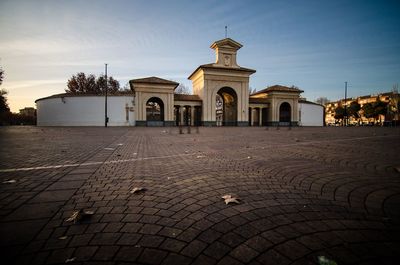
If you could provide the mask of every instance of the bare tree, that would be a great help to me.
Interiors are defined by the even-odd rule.
[[[119,91],[120,87],[120,86],[119,82],[112,77],[111,76],[107,78],[108,80],[108,93],[115,93]],[[103,75],[101,75],[97,78],[96,83],[97,87],[97,91],[104,93],[105,91],[106,85],[105,76]]]
[[[315,102],[317,103],[325,106],[326,104],[330,102],[330,100],[328,98],[324,97],[321,97],[317,98]]]
[[[174,92],[175,94],[179,94],[190,95],[191,93],[189,88],[185,85],[181,83],[180,83],[177,88],[176,88]]]
[[[96,79],[95,75],[91,74],[86,76],[84,72],[80,72],[73,76],[68,80],[67,85],[68,89],[64,90],[68,93],[77,93],[96,94],[100,94],[105,92],[106,84],[105,76],[101,75]],[[118,92],[120,88],[119,82],[110,76],[107,81],[108,85],[108,92],[112,94]]]
[[[2,84],[4,77],[4,71],[1,67],[0,65],[0,86]]]

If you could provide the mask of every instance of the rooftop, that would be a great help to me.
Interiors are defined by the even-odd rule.
[[[301,93],[305,91],[299,89],[295,87],[290,87],[279,85],[274,85],[269,87],[268,87],[253,94],[251,95],[255,95],[265,93],[278,91],[279,92],[284,92]]]

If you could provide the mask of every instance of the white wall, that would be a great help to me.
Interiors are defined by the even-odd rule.
[[[104,126],[105,122],[105,100],[104,96],[80,96],[62,97],[42,99],[37,101],[37,126]],[[135,113],[133,110],[133,102],[134,98],[131,96],[108,96],[108,113],[109,121],[108,126],[135,126]],[[127,121],[126,119],[126,105],[129,109],[128,112],[129,116]]]
[[[323,113],[324,111],[323,106],[314,104],[306,103],[299,102],[299,113],[300,111],[299,124],[301,126],[323,126]]]

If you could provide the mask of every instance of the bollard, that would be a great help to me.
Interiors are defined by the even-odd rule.
[[[179,134],[183,134],[182,126],[180,124],[179,127]]]
[[[199,126],[196,126],[196,132],[198,135],[199,131]]]
[[[191,134],[191,127],[189,125],[187,128],[187,133],[190,134]]]

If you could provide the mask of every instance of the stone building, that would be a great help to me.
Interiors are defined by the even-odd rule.
[[[200,65],[188,78],[192,81],[193,95],[183,95],[174,93],[178,83],[157,77],[149,77],[130,80],[129,83],[132,91],[132,95],[114,95],[110,97],[110,110],[108,114],[110,126],[172,126],[176,125],[205,126],[286,126],[299,124],[299,103],[300,95],[303,91],[297,88],[277,85],[266,88],[251,95],[249,93],[249,77],[257,71],[238,65],[237,57],[238,49],[243,48],[241,44],[229,38],[226,38],[215,42],[210,46],[215,52],[216,59],[214,63]],[[38,118],[38,125],[100,125],[104,125],[104,103],[101,103],[105,96],[93,95],[81,95],[61,94],[37,100]],[[322,119],[311,124],[323,125]],[[67,105],[69,101],[74,103],[69,109]],[[323,111],[321,105],[318,110],[322,115]],[[77,116],[77,112],[82,114]]]

